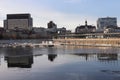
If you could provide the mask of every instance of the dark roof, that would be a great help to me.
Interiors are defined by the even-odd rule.
[[[97,18],[100,19],[118,19],[115,17],[105,17],[103,18]]]
[[[82,26],[79,26],[76,28],[83,29],[85,28],[92,29],[97,27],[90,25],[84,26],[86,25],[80,25]]]
[[[7,14],[7,19],[26,19],[30,18],[31,15],[29,14]]]

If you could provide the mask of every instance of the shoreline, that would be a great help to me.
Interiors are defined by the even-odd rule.
[[[94,45],[90,44],[92,45],[88,44],[90,45],[86,44],[87,45],[83,44],[79,45],[69,44],[63,44],[61,45],[70,46],[82,46],[95,47],[116,47],[120,48],[120,46],[116,45],[112,46],[113,45],[104,44],[100,44]]]
[[[61,45],[74,46],[87,46],[100,47],[120,47],[120,38],[112,39],[108,39],[102,38],[104,39],[54,39],[53,41],[56,43],[61,43]]]
[[[9,47],[16,46],[25,46],[23,47],[28,46],[35,47],[36,46],[40,46],[38,47],[45,45],[46,46],[50,45],[59,46],[65,46],[63,45],[68,46],[83,46],[98,47],[120,47],[120,38],[112,39],[108,39],[102,38],[104,39],[56,39],[46,40],[48,39],[44,40],[35,39],[29,40],[1,40],[0,43],[0,47],[5,46],[11,46]]]

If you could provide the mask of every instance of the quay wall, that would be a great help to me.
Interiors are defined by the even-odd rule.
[[[53,39],[54,43],[58,43],[62,45],[67,45],[80,46],[98,46],[101,47],[99,46],[108,47],[120,47],[120,38],[113,38],[115,39],[110,38],[108,39]]]

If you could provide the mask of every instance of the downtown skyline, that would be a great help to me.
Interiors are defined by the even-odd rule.
[[[120,13],[119,9],[120,5],[119,6],[120,1],[118,0],[115,1],[111,0],[77,0],[58,0],[60,1],[54,0],[20,0],[1,0],[0,7],[0,26],[3,26],[3,21],[6,17],[6,14],[24,13],[30,13],[33,18],[33,26],[36,27],[47,27],[47,23],[52,20],[54,22],[57,24],[58,28],[61,27],[67,27],[65,28],[72,30],[73,32],[76,26],[84,24],[84,21],[87,20],[88,22],[88,24],[95,25],[96,27],[96,22],[99,17],[117,17],[118,23],[118,27],[120,24]]]

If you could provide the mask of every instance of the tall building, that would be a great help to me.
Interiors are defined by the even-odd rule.
[[[106,17],[104,18],[98,18],[97,22],[97,26],[98,30],[102,30],[103,31],[106,27],[110,26],[115,27],[117,26],[117,18],[115,17]]]
[[[4,29],[7,30],[14,30],[18,29],[25,30],[32,30],[33,22],[33,21],[30,14],[7,14],[7,18],[8,19],[4,20]]]

